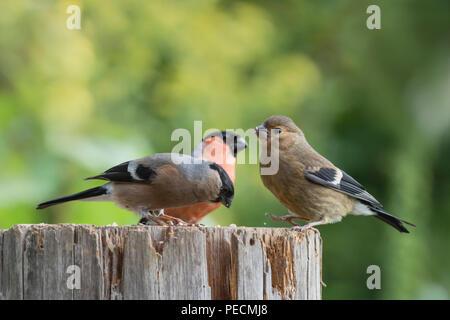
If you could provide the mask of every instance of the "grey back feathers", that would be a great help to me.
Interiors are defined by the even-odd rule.
[[[195,159],[191,156],[182,154],[163,153],[161,154],[157,154],[134,160],[122,163],[107,170],[102,174],[87,178],[85,180],[97,179],[106,180],[114,182],[152,183],[152,180],[156,178],[158,168],[169,165],[177,167],[180,173],[188,179],[202,179],[208,162],[200,159]]]

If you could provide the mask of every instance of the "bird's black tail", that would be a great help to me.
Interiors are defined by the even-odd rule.
[[[380,208],[375,207],[370,205],[368,206],[370,210],[376,213],[375,217],[389,224],[395,228],[399,231],[405,233],[409,233],[409,232],[403,224],[404,223],[413,227],[417,227],[414,224],[398,218],[388,213]]]
[[[57,204],[75,200],[80,200],[94,197],[101,196],[107,194],[107,190],[104,186],[100,186],[98,187],[92,188],[78,193],[51,200],[46,202],[44,202],[38,205],[36,209],[43,209]]]

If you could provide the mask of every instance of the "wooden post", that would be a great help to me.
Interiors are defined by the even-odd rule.
[[[40,224],[36,225],[17,225],[7,230],[0,230],[0,299],[321,299],[321,239],[319,233],[312,230],[305,232],[280,228],[192,227],[125,226],[55,225]]]

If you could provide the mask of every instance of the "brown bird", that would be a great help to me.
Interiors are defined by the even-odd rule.
[[[86,180],[95,179],[106,180],[111,182],[101,186],[39,204],[37,209],[42,209],[57,204],[75,200],[92,201],[111,201],[120,207],[159,224],[167,224],[162,220],[171,220],[183,224],[181,220],[165,215],[163,209],[167,208],[183,206],[199,203],[223,203],[227,208],[231,206],[234,195],[234,186],[226,171],[220,166],[213,162],[194,158],[188,155],[166,153],[152,155],[147,157],[123,163],[112,168],[99,175],[88,178]]]
[[[272,175],[261,174],[263,183],[280,201],[286,207],[292,215],[280,217],[270,216],[274,220],[287,221],[294,225],[298,226],[292,219],[299,219],[310,222],[304,226],[299,227],[303,230],[318,225],[339,222],[345,216],[350,213],[357,215],[373,216],[389,224],[401,232],[410,233],[403,224],[414,225],[396,217],[383,210],[381,204],[359,183],[349,175],[335,166],[311,147],[308,143],[303,133],[290,118],[283,116],[271,116],[261,125],[255,128],[261,147],[269,150],[278,145],[279,154],[278,159],[279,167],[277,172]],[[262,164],[260,159],[260,171],[269,165]],[[272,162],[277,160],[274,155]]]
[[[194,149],[191,155],[196,158],[207,160],[214,162],[221,166],[227,173],[233,183],[235,180],[236,157],[238,153],[247,147],[247,144],[242,137],[230,131],[217,131],[205,137]],[[197,224],[208,214],[220,207],[220,203],[205,202],[183,207],[169,208],[165,209],[164,211],[167,215],[181,219],[188,223]]]

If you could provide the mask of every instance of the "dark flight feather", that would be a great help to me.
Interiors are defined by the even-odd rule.
[[[80,200],[94,197],[101,196],[107,194],[107,190],[104,186],[101,186],[93,188],[81,192],[59,198],[44,202],[38,205],[36,209],[40,210],[57,204],[75,200]]]
[[[96,179],[105,180],[115,182],[143,182],[148,183],[152,181],[152,178],[156,176],[156,172],[151,168],[140,164],[136,166],[134,174],[139,179],[135,179],[132,175],[128,170],[130,162],[125,162],[107,170],[103,173],[99,175],[91,177],[86,178],[85,180],[89,180]]]
[[[375,213],[376,213],[375,217],[389,224],[401,232],[405,233],[409,233],[409,232],[403,224],[404,223],[409,225],[413,227],[417,227],[414,224],[398,218],[388,213],[380,208],[374,207],[368,204],[368,208]]]
[[[312,171],[305,171],[304,174],[305,178],[312,182],[316,183],[335,190],[343,193],[348,195],[352,197],[369,203],[375,207],[382,207],[381,203],[376,200],[373,196],[368,193],[364,187],[348,174],[341,170],[342,176],[341,180],[337,183],[334,183],[338,172],[333,168],[323,167],[318,170]]]

